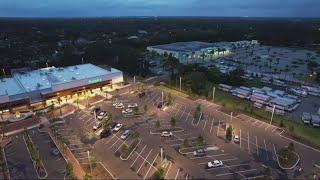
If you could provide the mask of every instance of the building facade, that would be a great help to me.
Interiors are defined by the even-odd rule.
[[[117,69],[111,68],[107,70],[91,64],[84,64],[60,68],[52,67],[44,68],[32,71],[19,71],[12,74],[13,77],[1,79],[0,86],[0,109],[10,109],[16,106],[24,105],[27,106],[40,102],[44,103],[48,100],[60,96],[72,96],[84,91],[96,89],[101,89],[105,87],[112,88],[112,84],[121,84],[123,81],[123,73]]]

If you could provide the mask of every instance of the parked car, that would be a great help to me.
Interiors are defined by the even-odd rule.
[[[120,138],[123,140],[125,140],[129,137],[130,133],[130,130],[124,130],[126,131],[122,134]]]
[[[119,102],[121,103],[116,103],[116,105],[114,107],[118,109],[121,109],[125,107],[123,104],[124,103]]]
[[[172,132],[164,131],[161,133],[162,138],[163,137],[171,137],[173,135]]]
[[[109,129],[114,129],[118,123],[115,122],[111,122],[108,126]]]
[[[218,160],[215,160],[211,162],[208,162],[207,167],[210,168],[214,168],[223,166],[223,165],[222,161]]]
[[[57,156],[61,153],[60,152],[57,148],[52,148],[51,150],[51,154],[55,156]]]
[[[107,112],[105,111],[101,111],[97,116],[98,120],[102,120],[103,118],[107,116]]]
[[[136,103],[131,103],[133,104],[128,104],[128,108],[134,108],[138,107],[138,104]]]
[[[234,142],[236,143],[240,143],[240,139],[238,135],[235,135],[234,138]]]
[[[111,131],[108,129],[103,129],[100,134],[100,138],[102,138],[100,139],[108,137],[110,134],[111,136]]]
[[[122,128],[123,124],[119,123],[112,129],[112,130],[116,132],[120,130]]]
[[[197,150],[193,152],[194,156],[196,156],[201,157],[206,155],[205,150],[203,149],[197,149]]]
[[[89,109],[91,110],[90,113],[91,114],[97,113],[96,114],[100,111],[100,107],[96,106],[93,106]]]
[[[96,121],[93,126],[93,130],[95,131],[101,127],[102,125],[103,124],[99,121]]]
[[[141,98],[145,96],[145,92],[139,92],[138,95],[139,98]]]
[[[128,114],[133,113],[133,110],[129,108],[122,110],[123,115],[124,114]]]

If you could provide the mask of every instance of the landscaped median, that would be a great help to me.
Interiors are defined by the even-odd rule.
[[[47,173],[41,158],[40,157],[39,153],[36,148],[36,147],[33,143],[30,136],[29,135],[28,131],[24,131],[23,137],[30,155],[31,158],[33,162],[33,164],[35,168],[39,179],[45,179],[47,177]]]
[[[167,132],[173,132],[171,133],[178,132],[182,132],[185,130],[181,127],[175,127],[171,128],[163,128],[154,130],[150,130],[150,134],[155,135],[156,135],[158,134],[159,136],[162,132],[166,131]]]
[[[299,155],[295,152],[294,148],[294,144],[292,143],[291,142],[288,146],[283,148],[279,150],[279,153],[277,153],[276,149],[274,146],[274,150],[277,157],[277,161],[280,168],[284,170],[290,170],[296,167],[300,160],[300,159]]]

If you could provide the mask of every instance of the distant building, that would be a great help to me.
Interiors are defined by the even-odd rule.
[[[209,59],[226,56],[230,54],[231,53],[233,48],[238,48],[248,46],[257,45],[258,41],[255,40],[251,41],[246,41],[228,42],[224,42],[210,43],[197,41],[183,42],[179,42],[168,44],[152,46],[147,47],[148,52],[154,52],[161,55],[170,55],[170,54],[178,59],[182,63],[187,63],[190,61],[196,61]]]
[[[136,36],[130,36],[126,39],[131,40],[138,39],[138,37]]]
[[[83,64],[79,65],[59,68],[53,67],[44,68],[32,71],[29,71],[25,69],[18,69],[12,72],[12,77],[1,79],[0,84],[0,110],[4,110],[11,109],[18,106],[31,106],[37,103],[45,103],[50,100],[55,100],[59,97],[72,98],[85,91],[103,90],[106,87],[112,88],[113,84],[119,84],[123,82],[123,73],[117,69],[111,68],[107,70],[91,64]]]

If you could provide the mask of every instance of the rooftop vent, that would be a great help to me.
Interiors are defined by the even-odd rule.
[[[74,69],[78,69],[78,67],[76,66],[74,66]]]
[[[73,80],[76,80],[76,78],[74,77],[70,78]]]

